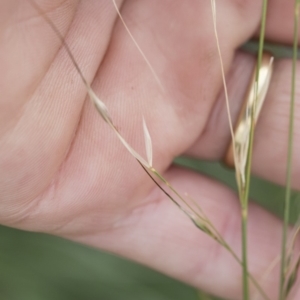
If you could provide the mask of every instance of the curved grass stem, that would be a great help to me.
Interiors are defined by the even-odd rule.
[[[197,227],[207,234],[217,242],[229,252],[237,262],[237,263],[243,267],[243,262],[233,250],[225,240],[213,224],[205,214],[202,210],[200,206],[192,199],[191,199],[197,209],[197,210],[193,209],[181,195],[176,190],[158,171],[153,168],[148,169],[142,164],[138,161],[143,169],[163,193],[187,215],[194,223]],[[247,271],[247,276],[251,281],[261,295],[265,300],[269,300],[269,298],[264,291],[260,285],[256,280],[252,274]],[[188,209],[187,210],[176,200],[155,180],[153,176],[159,178],[179,199]],[[193,214],[199,218],[200,222],[195,222],[195,219],[191,218],[190,213],[192,210]]]
[[[243,273],[243,300],[249,300],[248,264],[247,245],[247,235],[248,213],[248,203],[250,186],[251,176],[251,170],[253,151],[254,132],[255,122],[255,109],[252,109],[251,114],[251,125],[250,129],[249,142],[245,175],[245,184],[244,188],[240,192],[241,207],[242,225],[242,251]],[[254,95],[255,99],[254,103],[256,103],[256,99],[258,98],[257,87],[259,80],[259,72],[262,60],[263,51],[265,35],[266,17],[268,2],[268,0],[264,0],[262,6],[262,11],[261,24],[259,46],[256,72],[255,76],[256,88]]]
[[[253,276],[248,272],[246,256],[243,256],[243,260],[240,259],[226,242],[221,235],[199,207],[195,210],[193,206],[183,197],[176,190],[158,171],[152,167],[152,153],[150,137],[144,122],[144,130],[146,141],[146,147],[148,155],[148,160],[143,159],[127,142],[119,132],[115,126],[105,105],[97,96],[90,86],[90,85],[85,78],[64,38],[51,20],[39,7],[34,0],[29,0],[32,5],[39,11],[46,21],[51,27],[61,41],[87,89],[87,91],[91,99],[97,110],[103,119],[115,133],[121,142],[130,153],[139,163],[153,181],[165,194],[176,205],[193,221],[196,226],[215,240],[232,254],[234,258],[244,269],[245,287],[247,287],[245,300],[249,299],[248,294],[248,278],[250,278],[254,285],[260,292],[264,299],[269,300],[269,299]],[[166,185],[170,191],[170,193],[163,189],[153,177],[156,177]],[[243,214],[245,222],[244,228],[246,228],[247,214],[247,206],[245,206],[246,210],[245,209],[246,214]],[[245,232],[243,241],[243,245],[246,245],[246,230]],[[225,86],[225,77],[223,67],[222,68],[222,72]],[[248,203],[248,197],[246,197],[244,203]],[[229,105],[228,107],[228,113],[229,111]]]

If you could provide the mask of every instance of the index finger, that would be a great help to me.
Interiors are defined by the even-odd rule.
[[[292,44],[293,39],[294,23],[294,1],[273,0],[269,1],[266,30],[266,39],[274,42],[288,44]]]

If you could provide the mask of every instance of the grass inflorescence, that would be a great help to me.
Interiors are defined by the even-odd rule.
[[[263,289],[254,277],[248,271],[247,238],[248,204],[251,174],[252,154],[255,124],[259,108],[258,102],[259,94],[260,70],[262,65],[268,0],[263,0],[259,46],[254,85],[254,91],[246,104],[246,113],[244,120],[246,129],[243,133],[243,138],[239,139],[233,128],[231,117],[225,75],[217,29],[216,0],[211,0],[213,25],[220,62],[230,129],[232,140],[232,146],[238,191],[241,206],[242,250],[241,260],[225,240],[196,201],[187,194],[183,196],[176,189],[166,178],[155,169],[152,158],[153,154],[151,137],[144,118],[142,124],[147,158],[144,158],[134,150],[121,134],[115,125],[106,105],[96,94],[85,78],[72,53],[64,39],[55,25],[33,0],[28,0],[37,9],[61,41],[84,84],[91,100],[100,115],[128,151],[138,162],[154,183],[195,225],[199,229],[213,239],[229,252],[242,267],[243,275],[243,300],[250,300],[249,279],[264,299],[269,299]],[[298,38],[298,15],[300,0],[295,0],[295,14],[294,47],[292,85],[290,119],[289,142],[285,206],[282,247],[280,289],[280,300],[285,300],[296,280],[300,262],[300,255],[293,252],[296,239],[300,231],[300,226],[296,227],[292,240],[291,245],[287,247],[287,239],[291,186],[291,177],[294,119],[296,67]],[[163,88],[159,79],[153,68],[129,30],[114,0],[112,0],[119,16],[128,33],[150,69],[158,84]],[[267,72],[271,72],[272,64],[271,61]]]

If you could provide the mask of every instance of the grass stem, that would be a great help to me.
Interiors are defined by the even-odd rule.
[[[243,278],[243,298],[244,300],[248,300],[249,298],[249,292],[248,273],[248,269],[247,250],[247,219],[248,221],[247,214],[247,207],[243,206],[241,211],[242,215],[242,258]]]
[[[284,210],[283,230],[282,239],[281,259],[280,276],[280,281],[279,300],[284,300],[286,295],[285,291],[286,267],[287,234],[290,215],[290,206],[291,190],[292,168],[293,144],[294,122],[295,93],[296,83],[296,74],[298,43],[298,32],[299,16],[299,12],[300,0],[295,0],[294,31],[293,54],[292,78],[291,89],[290,114],[289,130],[288,145],[287,170],[286,171],[286,188]]]
[[[251,118],[251,124],[249,140],[249,149],[247,157],[246,171],[245,182],[245,186],[243,190],[240,194],[241,196],[241,204],[242,226],[242,251],[243,273],[243,300],[249,300],[248,262],[247,247],[247,234],[248,212],[248,202],[250,186],[251,173],[251,169],[253,149],[254,134],[255,118],[255,109],[252,109]],[[258,54],[256,73],[255,78],[255,82],[258,83],[259,81],[259,72],[262,60],[263,51],[265,34],[266,18],[267,8],[268,4],[268,0],[264,0],[262,7],[262,13],[260,35]],[[258,98],[256,87],[255,100]]]

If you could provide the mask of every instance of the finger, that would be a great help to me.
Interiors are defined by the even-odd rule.
[[[267,17],[266,36],[267,39],[275,42],[280,43],[292,44],[294,33],[294,11],[295,13],[294,4],[295,1],[273,0],[274,1],[269,1]]]
[[[177,1],[171,9],[169,3],[151,0],[142,2],[134,1],[123,8],[124,16],[132,16],[133,32],[140,37],[139,43],[150,50],[149,57],[161,76],[167,90],[166,96],[161,94],[141,61],[137,62],[138,54],[120,24],[115,28],[114,37],[94,85],[96,90],[101,97],[109,99],[108,106],[116,118],[121,131],[135,146],[140,147],[140,137],[135,135],[140,121],[138,103],[147,108],[146,120],[150,120],[149,127],[153,135],[155,155],[155,164],[160,169],[166,168],[175,155],[183,151],[192,144],[204,127],[221,84],[219,69],[212,29],[209,24],[209,7],[198,1],[192,2],[198,4],[198,10],[182,1]],[[147,178],[134,167],[133,163],[108,133],[99,117],[87,101],[73,143],[63,164],[57,162],[54,169],[61,166],[50,186],[44,187],[34,200],[41,200],[27,216],[26,221],[17,225],[27,228],[55,232],[55,227],[62,227],[60,233],[78,240],[112,249],[115,243],[110,239],[111,246],[94,242],[103,235],[98,232],[112,232],[113,227],[125,227],[124,215],[129,214],[143,204],[152,202],[155,198],[150,198],[150,202],[146,197],[152,187]],[[224,50],[226,66],[230,65],[234,49],[253,33],[259,21],[259,14],[254,10],[244,10],[250,22],[241,22],[242,18],[237,7],[226,3],[222,7],[226,13],[218,19],[221,25],[230,24],[230,26],[221,26],[221,39],[228,41]],[[61,100],[71,85],[66,85],[52,98],[54,110],[48,115],[47,121],[64,108],[67,113],[74,101],[69,100],[65,107]],[[160,225],[164,232],[170,233],[173,226],[181,234],[189,231],[179,231],[179,227],[186,229],[192,228],[186,220],[178,218],[178,222],[165,229]],[[140,245],[135,258],[150,264],[148,248]],[[199,255],[191,249],[194,233],[187,240],[188,252],[179,250],[178,259],[187,259],[186,254]],[[152,211],[152,216],[158,218],[160,209],[167,218],[177,217],[174,210],[161,206],[157,212]],[[59,59],[54,66],[58,72],[48,73],[56,80],[63,79],[62,75],[57,79],[57,74],[66,74]],[[162,269],[175,276],[181,271],[177,269],[173,273],[174,261],[169,260]],[[45,148],[55,151],[54,137]],[[158,219],[150,219],[150,214],[145,214],[145,224]],[[193,272],[195,265],[190,264],[184,273]],[[64,118],[61,116],[50,125],[55,125]],[[158,254],[158,247],[154,245],[152,253]],[[154,16],[156,16],[154,27],[149,26]],[[45,154],[36,161],[43,164],[42,158],[47,159]],[[199,275],[196,284],[205,280]],[[46,165],[42,164],[41,170],[43,174]],[[200,284],[210,289],[207,282]],[[228,294],[233,293],[236,287],[232,287]],[[187,185],[184,189],[191,193],[190,189]],[[143,230],[153,229],[147,225]],[[211,28],[209,33],[202,28]],[[61,122],[56,132],[63,127]],[[184,279],[185,273],[177,276]],[[130,238],[137,244],[134,236]],[[183,39],[179,44],[178,37]],[[273,238],[272,231],[268,235]],[[54,165],[50,159],[49,164]]]
[[[288,142],[289,119],[291,84],[291,72],[292,64],[291,60],[279,60],[274,62],[274,72],[265,102],[258,120],[255,132],[253,164],[253,172],[257,175],[269,180],[283,185],[285,182]],[[188,152],[191,155],[206,159],[220,159],[224,156],[230,142],[230,135],[224,94],[222,93],[216,102],[207,125],[197,141]],[[233,63],[231,70],[228,75],[228,83],[229,95],[231,102],[233,124],[235,124],[238,115],[244,100],[244,95],[248,85],[255,62],[255,58],[245,53],[238,53]],[[300,129],[299,116],[300,113],[299,106],[296,101],[295,115],[294,153],[299,153],[300,144],[299,127]],[[298,181],[300,169],[300,161],[298,156],[294,154],[293,159],[293,188],[300,189],[299,181]],[[296,100],[299,96],[299,89],[296,89]]]
[[[1,51],[0,61],[5,64],[9,63],[9,77],[0,76],[2,89],[0,101],[2,106],[1,113],[6,114],[5,118],[0,118],[1,122],[6,121],[1,138],[0,151],[1,155],[0,164],[0,184],[1,205],[9,206],[5,213],[2,209],[0,218],[3,222],[12,220],[16,222],[35,206],[40,196],[53,180],[53,176],[62,165],[76,131],[86,94],[86,89],[67,54],[60,41],[44,18],[37,13],[28,1],[18,1],[15,8],[18,12],[23,11],[18,7],[24,7],[26,18],[15,24],[7,24],[6,30],[14,33],[9,41],[2,39],[2,45],[7,51]],[[77,1],[60,1],[61,6],[49,14],[63,35],[66,35],[66,41],[79,64],[88,82],[91,82],[103,58],[110,39],[111,33],[117,14],[111,3],[95,0],[81,2],[77,7]],[[7,102],[16,104],[17,114],[14,108],[11,112],[6,106]],[[18,30],[18,26],[27,28],[25,32]],[[47,10],[49,6],[41,4],[41,9]],[[10,60],[11,56],[18,56],[17,60]],[[52,9],[54,4],[50,0],[48,4]],[[22,107],[20,101],[26,102],[26,106]],[[12,76],[9,83],[6,81]]]
[[[142,263],[205,291],[227,299],[242,299],[242,271],[241,267],[228,252],[212,239],[195,227],[192,223],[160,190],[155,189],[150,195],[145,203],[135,209],[123,219],[117,221],[112,229],[107,232],[95,233],[89,236],[79,237],[72,236],[73,239],[96,247],[100,247]],[[198,203],[234,251],[239,257],[241,250],[240,211],[239,202],[235,194],[220,184],[204,177],[181,169],[172,169],[165,175],[182,195],[187,191]],[[278,286],[279,270],[278,265],[263,281],[262,278],[270,265],[278,256],[280,252],[281,232],[281,222],[272,215],[256,205],[251,204],[249,210],[248,241],[249,265],[250,271],[265,290],[271,299],[276,299],[278,291],[273,288]],[[255,290],[252,285],[250,299],[254,299]],[[296,295],[294,299],[298,299]]]
[[[136,133],[141,124],[141,119],[144,114],[154,141],[155,163],[159,169],[166,168],[178,152],[182,152],[197,135],[196,129],[203,127],[217,90],[214,85],[207,89],[207,84],[219,71],[218,65],[215,61],[216,51],[213,30],[210,4],[192,0],[188,2],[177,1],[172,4],[163,1],[127,1],[124,6],[122,12],[125,19],[133,24],[130,28],[142,48],[147,50],[146,54],[156,70],[166,90],[165,94],[160,90],[147,66],[129,37],[122,23],[118,21],[111,40],[111,29],[117,13],[112,5],[97,0],[80,3],[66,40],[89,82],[102,61],[94,86],[95,91],[107,104],[115,122],[120,128],[121,132],[137,150],[141,149],[142,140]],[[43,224],[47,224],[44,214],[51,215],[50,211],[55,208],[52,199],[56,199],[65,208],[72,204],[75,210],[61,209],[61,213],[69,220],[74,213],[82,212],[82,199],[89,199],[92,208],[99,205],[99,196],[109,200],[121,178],[126,178],[123,185],[132,192],[146,180],[146,176],[129,178],[126,173],[131,171],[134,165],[129,157],[123,161],[123,171],[114,176],[114,167],[119,168],[120,160],[115,159],[111,166],[112,157],[120,158],[124,155],[119,145],[88,101],[83,105],[86,91],[63,48],[57,55],[38,90],[26,108],[16,127],[9,131],[1,142],[1,171],[1,186],[2,204],[7,203],[9,208],[1,210],[3,219],[10,224],[14,220],[27,218],[28,212],[35,209],[44,211],[40,214]],[[259,20],[259,15],[252,16],[256,6],[252,4],[243,10],[249,18],[249,22],[242,22],[243,26],[236,26],[241,22],[240,9],[235,5],[229,2],[221,6],[225,9],[219,19],[226,29],[222,35],[222,39],[228,39],[227,65],[229,65],[234,48],[253,32]],[[52,205],[35,206],[42,199]],[[119,194],[110,203],[114,208],[119,198]],[[185,132],[190,132],[196,128],[195,132],[188,137]],[[22,159],[18,160],[20,148],[23,154]],[[204,101],[197,101],[202,93]],[[21,210],[18,201],[24,203]],[[53,220],[49,217],[49,223],[53,225]],[[98,16],[100,11],[105,17]],[[197,115],[201,110],[202,118]],[[46,32],[47,23],[43,28]],[[58,199],[64,199],[61,203]]]
[[[214,273],[210,270],[204,274],[197,270],[198,264],[204,266],[203,260],[206,258],[192,248],[192,246],[205,243],[205,240],[195,239],[194,233],[187,235],[191,227],[190,223],[186,223],[186,219],[181,219],[171,207],[158,206],[157,214],[149,206],[149,214],[145,213],[141,219],[141,226],[145,221],[145,226],[141,228],[150,232],[154,232],[153,224],[158,223],[157,231],[158,239],[153,238],[153,247],[149,238],[142,247],[137,237],[145,237],[138,230],[137,222],[133,222],[135,226],[130,226],[130,218],[128,224],[122,222],[119,211],[118,210],[115,217],[113,208],[120,207],[125,208],[124,202],[130,208],[124,212],[129,215],[134,207],[138,215],[137,203],[142,204],[143,200],[147,203],[152,203],[156,198],[152,198],[149,202],[143,196],[145,191],[133,189],[142,186],[143,180],[139,179],[140,174],[130,167],[133,162],[128,159],[122,160],[123,166],[127,173],[119,172],[115,172],[120,170],[120,152],[113,149],[115,145],[114,143],[108,144],[112,140],[107,138],[103,134],[103,128],[93,115],[90,107],[86,104],[84,113],[77,137],[69,154],[68,160],[56,183],[57,192],[53,198],[62,200],[58,215],[61,223],[61,217],[67,207],[70,213],[66,221],[68,222],[68,231],[74,239],[97,246],[101,246],[122,254],[131,250],[131,254],[136,259],[145,263],[154,265],[168,273],[178,277],[198,286],[201,286],[209,290],[213,289],[207,279]],[[103,83],[95,82],[95,86],[99,89],[105,97],[112,99],[109,104],[114,107],[113,112],[117,114],[117,121],[122,120],[127,121],[122,123],[121,130],[125,131],[124,128],[130,118],[132,127],[127,134],[130,140],[134,142],[139,146],[137,139],[140,138],[132,135],[136,130],[139,118],[134,116],[136,111],[132,109],[137,100],[143,95],[148,94],[141,99],[152,100],[151,104],[157,109],[156,114],[163,117],[163,121],[159,122],[155,117],[150,124],[153,131],[157,132],[155,136],[155,148],[159,154],[163,153],[163,157],[159,159],[155,159],[160,169],[169,163],[171,157],[179,151],[182,151],[194,139],[193,134],[187,136],[186,132],[191,132],[198,125],[202,128],[212,104],[214,97],[209,92],[203,93],[206,103],[198,106],[193,104],[192,99],[197,98],[200,90],[205,89],[208,79],[202,74],[192,73],[191,78],[198,78],[202,82],[199,90],[193,85],[189,82],[189,78],[185,77],[185,71],[191,67],[186,65],[186,70],[181,64],[182,69],[173,73],[171,71],[175,69],[170,68],[166,68],[164,77],[171,76],[170,85],[174,88],[180,81],[180,89],[175,88],[172,94],[166,99],[170,102],[165,102],[163,106],[159,106],[157,100],[159,93],[150,85],[149,89],[149,81],[144,69],[138,65],[134,65],[129,58],[136,58],[136,56],[126,54],[131,53],[131,47],[129,52],[127,44],[122,38],[120,42],[111,44],[112,49],[123,49],[120,47],[125,45],[126,51],[112,51],[111,55],[107,56],[106,60],[99,73],[99,78],[107,78]],[[250,234],[250,239],[255,239],[256,236],[260,237],[259,242],[263,241],[267,236],[275,242],[271,250],[268,245],[263,242],[261,243],[268,251],[264,251],[260,248],[260,254],[267,253],[268,257],[258,260],[258,264],[263,263],[261,268],[265,270],[265,266],[262,261],[266,261],[277,247],[279,225],[270,217],[263,215],[267,222],[272,224],[270,226],[271,231],[266,234],[260,235]],[[112,234],[111,227],[105,228],[103,226],[106,220],[102,220],[105,216],[109,218],[113,216],[113,225],[118,228],[129,228],[129,233],[124,235],[120,234],[119,241],[115,238],[119,237],[116,234],[114,239],[109,239],[109,236],[105,234],[99,234],[99,231],[106,229]],[[211,61],[205,64],[205,57],[208,57],[210,45],[205,50],[201,61],[203,69],[210,72],[211,80],[217,72],[217,67]],[[169,257],[172,252],[179,253],[175,258],[181,263],[189,259],[190,263],[185,269],[177,269],[176,261]],[[219,262],[215,259],[217,267],[225,273],[230,265],[227,258],[220,258]],[[101,215],[99,207],[103,208],[104,199],[112,200],[106,208],[112,212]],[[173,229],[181,235],[184,234],[184,239],[179,238],[175,241],[167,244],[168,239],[172,240]],[[238,286],[225,282],[229,284],[228,295],[237,295]],[[208,41],[203,38],[200,43],[195,45],[193,56],[197,57],[196,52],[202,46],[202,42]],[[162,246],[166,246],[166,251],[162,259],[155,260],[159,254]],[[182,56],[178,56],[174,55],[171,62],[180,65]],[[162,216],[173,223],[164,225],[159,222]],[[99,150],[102,144],[109,145],[108,149],[110,153]],[[216,196],[217,200],[226,198],[225,191]],[[49,206],[44,202],[44,207],[39,207],[40,211],[44,210],[49,212]],[[233,270],[234,277],[240,286],[238,272]],[[106,170],[102,172],[106,162],[110,163],[110,170]],[[196,117],[199,117],[199,112],[203,113],[201,123],[196,121]],[[186,111],[197,107],[197,111],[192,115]],[[136,247],[124,249],[124,242]],[[83,228],[90,231],[89,236],[87,233],[81,236]],[[168,50],[167,54],[172,53],[170,49],[174,48],[175,41],[170,40],[174,42]],[[208,247],[207,252],[203,248],[203,253],[212,253],[212,248]],[[227,64],[229,64],[232,53],[229,50]],[[121,102],[124,106],[124,100],[126,100],[127,107],[119,108]],[[187,185],[184,189],[193,192],[193,188]],[[257,224],[264,228],[268,228],[269,226],[264,227],[256,220],[252,224]],[[196,258],[196,264],[191,262],[190,257]],[[224,275],[220,278],[219,283],[228,277]],[[128,189],[135,192],[128,196]],[[136,90],[133,95],[128,91],[133,89]],[[180,80],[173,80],[176,76],[181,77]],[[255,215],[259,215],[260,209],[255,211]],[[168,143],[167,147],[162,145],[165,144],[168,136]],[[151,15],[151,10],[143,10]],[[75,161],[80,158],[83,159],[76,164]],[[134,255],[133,248],[137,248],[137,252]],[[124,71],[126,81],[120,70]],[[215,66],[216,70],[215,73],[211,71]],[[120,241],[120,248],[115,243]],[[176,141],[173,131],[177,134]],[[82,205],[82,199],[84,199],[84,208]],[[113,67],[112,61],[117,62]],[[200,182],[194,181],[195,186]],[[175,216],[176,222],[171,221]],[[100,74],[109,76],[100,77]],[[236,39],[231,45],[237,43]],[[136,100],[131,103],[129,99]],[[210,86],[213,91],[215,86]],[[187,103],[187,107],[181,108]],[[188,127],[187,121],[191,122]],[[228,207],[234,209],[230,204]],[[221,249],[215,248],[217,252]],[[169,109],[168,114],[164,113]],[[132,13],[137,13],[133,9]],[[117,54],[122,54],[120,58]],[[162,162],[165,157],[166,162]],[[143,188],[147,188],[147,183]],[[82,215],[78,211],[85,213]],[[135,233],[131,237],[130,233]],[[261,274],[261,270],[256,272]],[[132,72],[128,73],[129,68]],[[148,33],[148,37],[152,35]],[[219,81],[216,86],[221,83]],[[199,262],[197,260],[199,254]],[[137,118],[132,120],[132,117]],[[75,239],[74,234],[77,235]],[[192,178],[189,179],[193,182]],[[235,202],[237,206],[236,198]]]
[[[21,115],[24,106],[35,90],[52,62],[60,46],[60,41],[49,30],[49,26],[30,3],[30,1],[15,0],[13,1],[1,1],[1,12],[0,37],[0,68],[6,72],[1,72],[0,79],[1,91],[0,108],[0,136],[2,136],[6,131],[14,126]],[[45,10],[54,21],[58,23],[59,30],[65,35],[72,21],[78,2],[79,1],[36,1],[41,4],[41,9]]]

